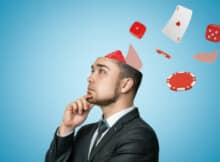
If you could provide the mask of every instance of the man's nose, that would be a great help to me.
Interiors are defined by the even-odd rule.
[[[93,74],[90,74],[87,79],[88,82],[90,83],[94,81],[94,77]]]

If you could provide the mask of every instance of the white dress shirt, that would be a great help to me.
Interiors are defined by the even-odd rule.
[[[118,120],[131,111],[136,107],[133,106],[128,108],[127,108],[121,111],[114,114],[106,119],[105,119],[108,125],[108,129],[104,132],[103,133],[100,138],[97,142],[97,144],[100,142],[103,137],[108,131]],[[88,158],[89,158],[91,150],[94,144],[96,138],[98,134],[98,129],[97,127],[96,131],[95,131],[90,143],[89,153],[88,154]],[[103,120],[102,118],[101,120]]]

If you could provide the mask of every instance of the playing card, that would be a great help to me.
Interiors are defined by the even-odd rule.
[[[129,47],[128,53],[126,57],[126,63],[138,70],[140,70],[142,66],[142,63],[137,53],[131,44]]]
[[[171,55],[159,49],[158,50],[157,48],[156,53],[164,56],[168,59],[172,58],[171,57]]]
[[[168,37],[172,40],[176,42],[176,43],[180,42],[184,34],[187,29],[191,19],[192,15],[192,10],[191,10],[180,5],[178,5],[175,10],[172,16],[166,25],[163,29],[162,32]]]
[[[218,51],[213,51],[215,52],[203,53],[199,53],[193,56],[194,58],[195,59],[202,62],[213,63],[214,63],[215,59],[216,60],[218,53]]]

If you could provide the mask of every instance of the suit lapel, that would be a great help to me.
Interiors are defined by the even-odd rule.
[[[90,145],[90,144],[93,136],[98,126],[98,122],[97,124],[96,122],[94,126],[88,135],[88,138],[86,138],[86,142],[85,146],[91,146]],[[86,153],[87,153],[88,156],[89,150],[90,147],[87,147]]]
[[[106,145],[106,143],[108,143],[110,141],[114,134],[115,134],[120,131],[121,128],[123,128],[123,125],[128,122],[135,118],[139,117],[139,113],[137,108],[136,108],[130,112],[117,121],[109,130],[98,144],[94,149],[90,156],[89,160],[93,159],[94,156],[100,151],[101,151],[102,147]]]

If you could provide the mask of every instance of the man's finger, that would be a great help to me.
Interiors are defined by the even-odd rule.
[[[77,110],[80,115],[82,112],[82,106],[83,106],[81,102],[81,100],[77,100],[76,102],[77,106]]]
[[[88,109],[88,104],[85,98],[82,98],[83,108],[84,112],[85,111]]]
[[[88,100],[93,97],[91,96],[93,95],[88,94],[84,96],[85,100],[86,98],[87,104],[88,109],[92,108],[94,105],[95,104],[91,104]]]

